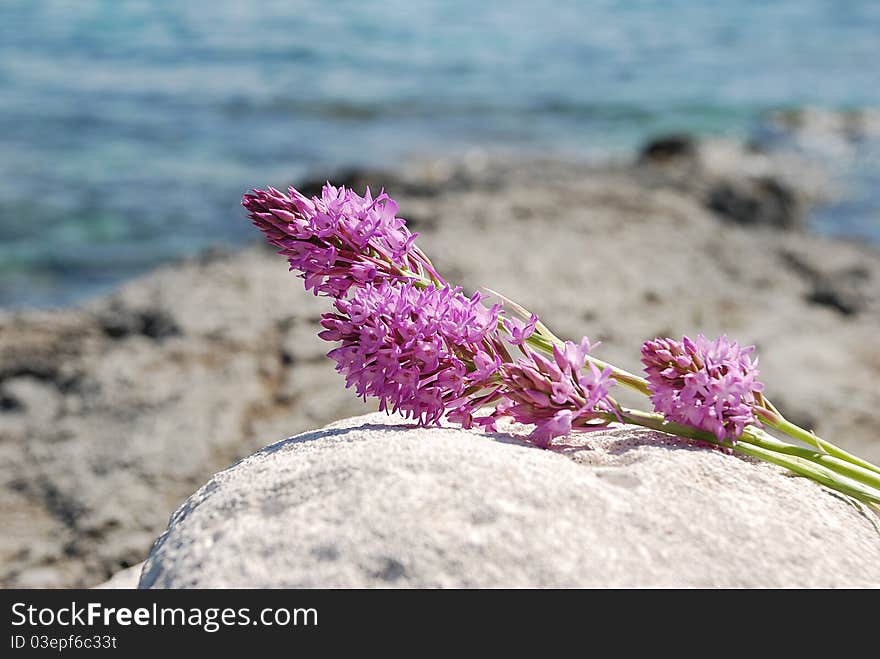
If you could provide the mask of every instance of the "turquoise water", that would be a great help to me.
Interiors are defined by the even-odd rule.
[[[880,108],[880,3],[868,0],[701,3],[670,0],[653,2],[465,2],[460,0],[359,2],[194,0],[104,1],[3,0],[0,4],[0,306],[68,304],[104,290],[155,264],[214,245],[238,245],[255,237],[237,204],[246,187],[286,183],[305,173],[347,164],[391,164],[412,154],[460,153],[470,148],[547,153],[590,159],[631,148],[650,135],[672,129],[749,136],[769,110],[814,105],[831,108]],[[879,148],[858,151],[850,199],[817,214],[814,222],[825,231],[880,240],[876,184],[880,179]]]

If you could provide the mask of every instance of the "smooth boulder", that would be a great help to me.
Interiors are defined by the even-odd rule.
[[[788,475],[778,468],[643,429],[626,427],[570,437],[552,450],[541,450],[523,441],[527,428],[513,425],[494,435],[454,428],[417,428],[398,418],[372,414],[342,421],[271,445],[216,475],[181,506],[151,551],[140,580],[141,588],[250,587],[872,587],[880,586],[880,533],[875,515],[810,481]]]

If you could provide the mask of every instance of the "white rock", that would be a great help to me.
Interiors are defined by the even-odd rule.
[[[375,414],[342,421],[270,446],[218,474],[183,504],[155,545],[143,571],[140,587],[799,587],[880,586],[880,539],[876,518],[810,481],[786,475],[782,470],[640,429],[628,427],[569,438],[567,446],[542,451],[521,441],[522,426],[492,436],[453,428],[414,428],[393,417]]]
[[[137,588],[144,563],[142,562],[133,566],[120,570],[114,574],[106,581],[93,587],[93,589],[133,589]]]

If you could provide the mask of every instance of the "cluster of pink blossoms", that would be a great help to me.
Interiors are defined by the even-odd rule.
[[[758,381],[757,359],[753,362],[750,356],[755,346],[743,347],[723,336],[711,342],[700,333],[694,342],[686,336],[680,341],[666,338],[645,342],[642,347],[642,362],[645,368],[655,410],[664,414],[670,420],[712,432],[719,440],[729,438],[734,440],[741,435],[746,425],[759,423],[754,412],[756,397],[763,389],[763,384]]]
[[[287,195],[273,188],[251,191],[242,200],[253,222],[288,259],[291,269],[300,273],[308,290],[334,298],[335,311],[323,315],[321,339],[341,344],[327,354],[359,396],[379,398],[380,409],[402,413],[424,424],[437,423],[444,416],[467,427],[477,425],[493,430],[497,419],[503,416],[537,426],[533,439],[545,446],[554,437],[601,422],[601,414],[614,408],[607,395],[611,382],[609,374],[584,368],[589,341],[557,350],[554,362],[529,351],[523,344],[536,327],[536,316],[525,323],[502,316],[500,306],[486,307],[480,294],[469,297],[444,282],[414,243],[415,236],[396,215],[398,205],[384,193],[373,200],[368,190],[363,198],[349,190],[326,185],[321,196],[309,199],[291,187]],[[507,350],[517,345],[526,358],[514,361]],[[493,412],[479,417],[479,409],[494,405]]]
[[[611,368],[600,369],[587,359],[591,348],[589,339],[554,347],[552,360],[525,347],[538,322],[533,315],[526,323],[506,317],[498,306],[486,308],[479,293],[471,297],[446,284],[414,242],[416,236],[396,214],[399,206],[383,192],[373,200],[368,188],[364,196],[327,184],[319,197],[308,198],[291,187],[287,195],[271,187],[246,194],[242,199],[251,219],[305,281],[305,289],[334,298],[335,311],[323,315],[321,338],[341,345],[328,353],[358,396],[379,398],[380,409],[402,413],[424,424],[437,423],[444,416],[467,427],[478,426],[491,430],[502,416],[537,426],[531,438],[541,446],[548,446],[553,438],[605,426],[620,415],[608,392],[614,383]],[[711,343],[700,334],[696,341],[660,339],[643,344],[642,355],[655,408],[669,419],[710,431],[719,439],[739,437],[746,425],[757,422],[752,410],[762,386],[756,379],[758,372],[750,358],[751,348],[742,348],[723,337]],[[524,356],[514,361],[507,348],[517,347]],[[495,406],[491,412],[480,417],[480,409]]]
[[[353,387],[361,397],[371,396],[380,399],[380,409],[403,413],[425,424],[438,422],[445,413],[455,410],[466,401],[468,389],[481,389],[493,374],[498,358],[490,355],[498,324],[499,307],[485,308],[478,293],[468,299],[457,289],[417,288],[411,281],[394,285],[384,280],[381,284],[358,287],[350,298],[340,298],[335,301],[336,312],[323,314],[321,339],[342,344],[328,353],[346,379],[346,387]]]
[[[328,183],[323,189],[321,197],[307,198],[292,187],[287,195],[271,187],[266,190],[255,190],[243,196],[242,204],[248,211],[252,221],[288,260],[292,271],[298,271],[305,282],[306,290],[336,298],[345,296],[351,287],[381,281],[405,278],[407,273],[436,275],[427,259],[414,246],[415,234],[410,233],[403,219],[396,217],[398,204],[384,193],[373,199],[368,188],[363,198],[345,187],[336,188]]]
[[[541,446],[548,446],[553,438],[567,435],[574,429],[585,431],[608,426],[610,415],[617,416],[616,408],[609,397],[609,390],[614,383],[610,367],[602,370],[586,360],[592,346],[585,336],[580,343],[566,342],[563,347],[553,346],[553,360],[534,352],[529,352],[526,358],[502,365],[501,369],[504,399],[496,408],[496,414],[508,416],[521,423],[537,424],[531,438]]]

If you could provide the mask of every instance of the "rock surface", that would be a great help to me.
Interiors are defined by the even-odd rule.
[[[136,565],[122,570],[113,575],[109,580],[93,587],[95,589],[136,589],[138,586],[143,566],[143,562]]]
[[[696,199],[723,220],[746,226],[759,226],[780,229],[801,229],[805,223],[806,213],[812,205],[835,194],[827,173],[815,162],[796,158],[789,153],[768,151],[754,146],[724,139],[698,140],[688,136],[672,135],[654,140],[645,145],[639,157],[637,171],[647,185],[672,188]]]
[[[271,441],[370,409],[344,388],[316,334],[318,317],[328,304],[305,293],[279,256],[267,249],[253,248],[234,254],[219,253],[168,266],[80,309],[0,314],[0,586],[92,586],[143,560],[173,509],[212,474]],[[600,357],[637,372],[640,342],[654,336],[724,332],[759,347],[763,379],[775,402],[788,416],[873,461],[880,461],[880,387],[880,346],[875,339],[880,320],[880,254],[868,247],[792,232],[736,225],[707,208],[704,187],[693,190],[647,171],[645,164],[589,166],[557,161],[498,162],[472,157],[459,164],[438,162],[394,175],[366,172],[351,180],[388,189],[420,236],[419,243],[446,277],[470,290],[487,284],[534,310],[559,336],[576,339],[585,334],[603,343]],[[771,158],[716,146],[699,148],[699,180],[772,175]]]
[[[646,430],[628,427],[568,438],[565,445],[546,452],[522,442],[522,426],[488,436],[455,428],[415,428],[381,413],[354,418],[274,444],[213,477],[173,515],[167,532],[156,542],[139,581],[142,588],[239,587],[868,587],[880,585],[880,531],[871,516],[810,481],[785,475],[782,470]]]

